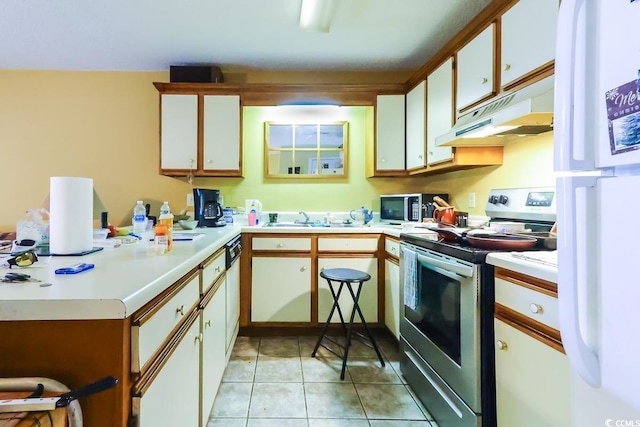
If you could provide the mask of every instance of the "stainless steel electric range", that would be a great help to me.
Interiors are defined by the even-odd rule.
[[[497,251],[476,248],[465,242],[434,241],[430,235],[406,233],[400,236],[402,250],[400,256],[402,297],[400,302],[402,315],[400,328],[402,357],[401,370],[411,387],[441,427],[460,426],[496,426],[495,401],[494,334],[493,326],[494,288],[493,267],[485,263],[486,254]],[[555,188],[529,188],[525,189],[492,190],[486,205],[486,213],[493,220],[525,223],[525,229],[537,232],[548,232],[555,223]]]

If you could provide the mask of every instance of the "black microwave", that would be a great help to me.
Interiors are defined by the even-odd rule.
[[[438,196],[447,202],[449,202],[448,194],[436,194],[415,193],[411,194],[380,195],[380,221],[385,223],[398,224],[411,221],[418,222],[422,222],[423,218],[432,217],[433,211],[433,197]]]

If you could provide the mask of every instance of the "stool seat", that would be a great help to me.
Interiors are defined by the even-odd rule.
[[[367,281],[371,279],[371,277],[368,273],[353,269],[347,268],[334,268],[330,269],[324,269],[320,274],[320,276],[326,279],[330,280],[348,282],[354,282]]]
[[[365,272],[349,268],[332,268],[323,270],[320,274],[322,278],[326,279],[334,301],[325,325],[311,355],[314,358],[319,347],[322,346],[342,359],[342,366],[340,378],[344,380],[346,367],[352,335],[365,339],[367,344],[374,349],[383,368],[385,363],[376,343],[374,338],[369,329],[359,306],[359,300],[364,283],[371,279],[371,275]],[[336,310],[345,334],[345,343],[342,345],[327,335],[327,331],[333,315]],[[351,297],[353,302],[353,306],[348,322],[345,321],[340,304],[340,296],[344,288]],[[358,314],[366,335],[353,331],[353,324],[356,313]],[[324,344],[322,340],[327,340],[342,349],[342,354],[339,354],[329,347]]]

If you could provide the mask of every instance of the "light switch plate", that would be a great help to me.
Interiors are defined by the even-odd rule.
[[[193,193],[187,193],[186,200],[186,205],[189,206],[194,206],[194,198]]]
[[[474,208],[476,205],[476,196],[475,192],[470,192],[468,195],[468,207],[470,208]]]

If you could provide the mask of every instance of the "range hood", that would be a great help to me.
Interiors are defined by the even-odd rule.
[[[451,130],[435,139],[436,146],[499,146],[513,140],[539,134],[553,130],[553,107],[554,101],[553,94],[554,84],[553,75],[526,87],[492,100],[460,116]]]

